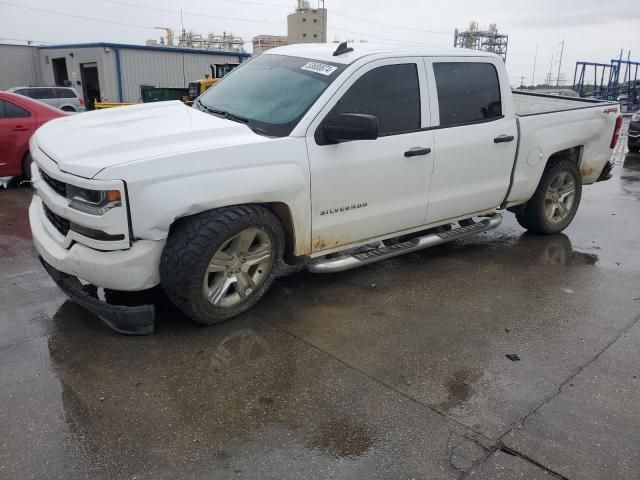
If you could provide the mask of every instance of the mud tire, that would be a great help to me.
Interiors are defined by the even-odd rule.
[[[580,204],[582,189],[582,177],[576,164],[573,160],[565,158],[557,158],[550,160],[545,169],[538,186],[532,198],[521,208],[516,209],[516,218],[519,224],[524,228],[533,233],[549,235],[558,233],[562,231],[570,224],[574,217]],[[575,187],[575,196],[570,211],[562,221],[558,223],[551,222],[545,212],[545,197],[553,180],[563,171],[568,173],[573,179]]]
[[[285,242],[283,228],[277,217],[267,208],[256,205],[240,205],[242,206],[227,207],[197,214],[177,221],[172,228],[162,255],[160,265],[161,284],[170,300],[189,317],[197,322],[209,325],[219,323],[241,314],[257,303],[271,285],[276,275],[276,271],[282,260]],[[248,228],[260,228],[268,235],[272,246],[272,256],[264,279],[241,303],[231,306],[216,306],[209,302],[202,290],[202,281],[211,258],[228,240]]]

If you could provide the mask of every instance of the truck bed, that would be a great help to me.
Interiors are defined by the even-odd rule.
[[[599,107],[605,105],[609,102],[573,97],[564,97],[552,95],[518,91],[513,91],[514,108],[517,116],[526,116],[557,112],[585,108]]]
[[[596,182],[611,156],[611,143],[620,106],[616,103],[515,91],[512,96],[519,130],[518,148],[512,178],[512,184],[507,197],[506,206],[522,204],[532,197],[548,160],[554,153],[579,149],[578,158],[583,184],[590,184]]]

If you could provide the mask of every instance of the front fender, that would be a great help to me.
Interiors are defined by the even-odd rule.
[[[294,255],[305,255],[310,253],[311,224],[310,215],[309,170],[304,139],[287,138],[281,139],[267,139],[263,142],[218,148],[213,150],[190,152],[178,156],[150,159],[107,169],[99,176],[120,177],[127,183],[132,227],[134,238],[161,240],[166,238],[171,225],[176,219],[221,207],[248,203],[259,204],[276,202],[286,204],[290,211],[295,242]]]

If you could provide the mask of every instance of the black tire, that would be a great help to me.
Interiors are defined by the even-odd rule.
[[[580,202],[582,189],[582,179],[580,173],[576,164],[573,160],[564,158],[558,158],[550,160],[545,169],[538,186],[533,196],[523,207],[516,210],[516,217],[519,224],[524,228],[534,233],[551,235],[558,233],[565,229],[572,221],[577,211]],[[574,199],[567,215],[560,222],[551,222],[545,211],[545,197],[552,182],[561,172],[566,172],[573,178],[575,189]]]
[[[628,146],[629,151],[632,153],[639,153],[640,151],[640,147],[638,146]]]
[[[29,152],[27,152],[24,157],[22,163],[22,177],[24,181],[30,181],[31,179],[31,170],[32,158]]]
[[[160,269],[161,283],[169,299],[188,316],[195,321],[209,325],[218,323],[236,316],[252,307],[266,292],[275,278],[277,268],[283,256],[285,241],[282,225],[276,216],[268,209],[255,205],[240,205],[242,206],[227,207],[195,215],[178,221],[172,228],[161,258]],[[229,240],[249,228],[258,228],[268,235],[272,251],[268,270],[260,284],[238,304],[231,306],[217,306],[209,302],[202,289],[202,285],[210,260]]]
[[[64,107],[62,107],[61,110],[67,112],[76,112],[76,109],[72,107],[66,106]]]

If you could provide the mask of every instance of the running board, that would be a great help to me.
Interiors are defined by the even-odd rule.
[[[489,217],[479,221],[447,231],[433,233],[388,246],[384,246],[369,250],[365,252],[324,259],[309,265],[308,270],[315,273],[331,273],[343,271],[386,259],[445,243],[464,237],[497,228],[502,222],[502,216],[496,213]]]

